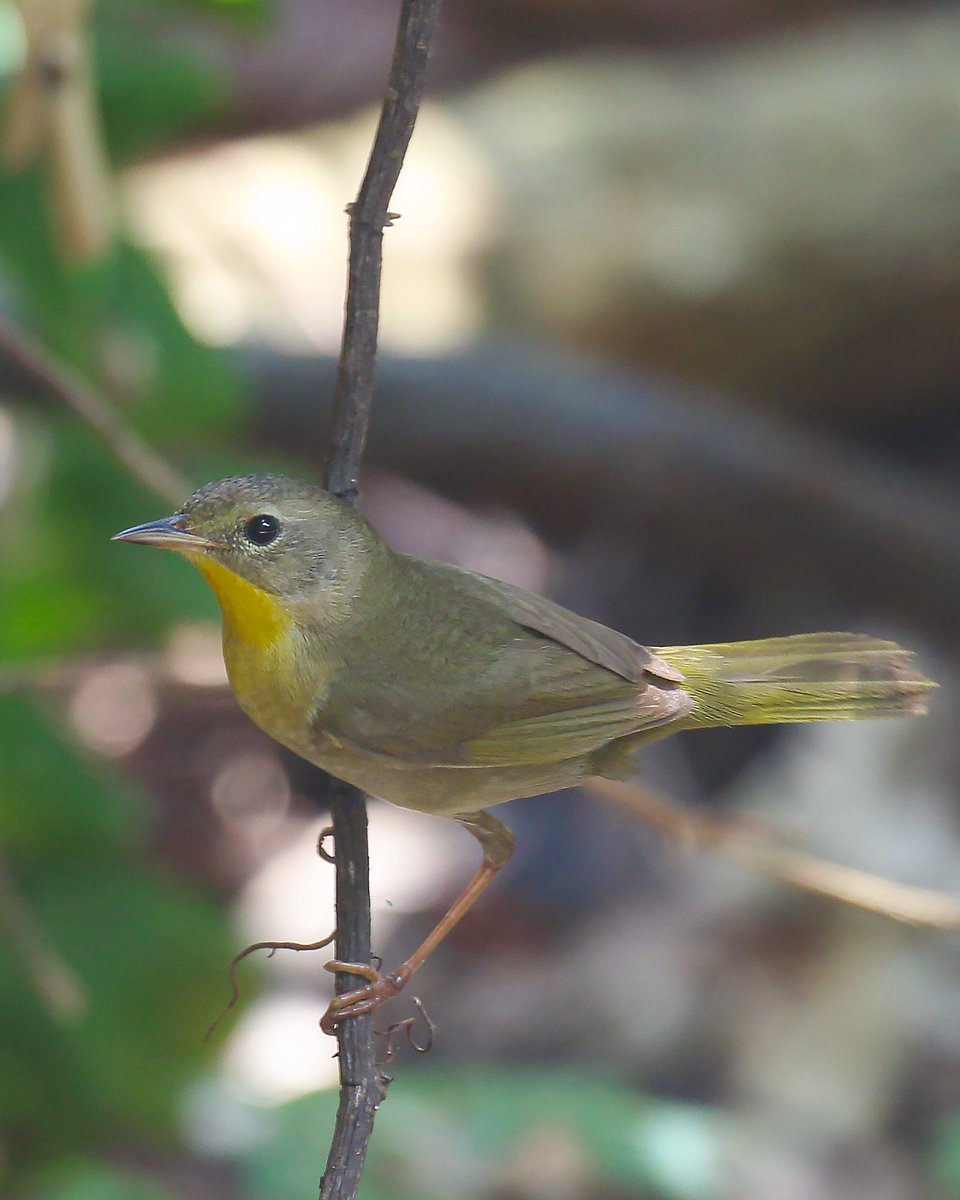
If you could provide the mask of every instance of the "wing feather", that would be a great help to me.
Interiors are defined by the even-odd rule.
[[[474,767],[493,767],[530,765],[578,757],[592,752],[616,739],[664,724],[685,713],[690,708],[689,699],[682,691],[658,693],[655,703],[648,703],[642,713],[638,704],[628,708],[621,702],[611,702],[515,721],[492,729],[467,743],[468,765]]]
[[[682,683],[682,673],[663,659],[624,634],[575,613],[545,598],[493,579],[467,572],[460,572],[476,587],[481,587],[487,591],[490,600],[507,616],[522,626],[551,639],[596,664],[614,672],[630,682],[639,683],[647,673],[669,682]]]
[[[628,637],[521,589],[443,564],[400,556],[397,566],[407,573],[400,610],[380,620],[403,630],[388,663],[371,663],[366,643],[360,642],[355,656],[345,646],[342,665],[325,704],[315,713],[315,737],[352,751],[387,760],[396,768],[447,767],[504,767],[552,763],[592,753],[613,741],[663,724],[690,710],[690,701],[676,669]]]

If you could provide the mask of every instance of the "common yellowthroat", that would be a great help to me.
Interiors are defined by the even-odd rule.
[[[116,539],[178,550],[199,568],[216,594],[222,611],[224,657],[234,693],[245,712],[273,738],[339,778],[404,807],[455,818],[479,839],[485,856],[478,873],[420,948],[395,972],[382,976],[361,963],[348,966],[368,982],[334,1000],[321,1025],[329,1032],[346,1017],[370,1011],[400,989],[511,856],[514,836],[485,806],[578,784],[591,775],[622,779],[633,772],[638,748],[672,732],[699,727],[885,717],[923,713],[931,682],[913,667],[911,654],[892,642],[845,633],[821,633],[715,645],[646,649],[626,636],[526,591],[446,564],[397,554],[352,506],[315,485],[276,475],[247,475],[211,483],[197,491],[175,515],[119,532]]]

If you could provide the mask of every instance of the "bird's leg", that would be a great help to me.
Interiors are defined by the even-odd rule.
[[[368,981],[362,986],[333,998],[320,1023],[324,1033],[333,1034],[338,1024],[347,1019],[371,1012],[403,989],[414,973],[472,906],[509,860],[515,847],[515,836],[505,825],[485,810],[473,813],[459,814],[455,818],[477,838],[483,850],[483,862],[470,882],[415,952],[393,972],[381,975],[368,965],[333,961],[326,964],[327,970],[357,974]]]

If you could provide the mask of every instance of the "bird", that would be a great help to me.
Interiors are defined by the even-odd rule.
[[[480,868],[421,945],[397,969],[383,974],[367,964],[331,962],[328,968],[350,971],[364,982],[334,999],[320,1023],[327,1034],[350,1017],[371,1012],[400,990],[504,867],[514,851],[514,834],[489,809],[499,803],[574,786],[595,777],[623,780],[635,774],[638,751],[653,741],[682,730],[721,726],[892,717],[924,713],[932,684],[897,643],[864,635],[828,632],[715,644],[647,649],[633,639],[533,593],[455,566],[396,552],[352,504],[315,484],[275,474],[247,474],[201,486],[174,515],[127,528],[113,539],[175,550],[199,569],[220,603],[224,661],[234,694],[246,714],[275,740],[332,775],[402,807],[455,819],[478,839],[483,855]]]

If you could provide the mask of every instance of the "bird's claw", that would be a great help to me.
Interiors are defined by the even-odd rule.
[[[342,962],[338,960],[333,960],[325,964],[325,969],[335,973],[342,972],[358,975],[367,981],[362,986],[334,997],[320,1021],[320,1030],[329,1035],[334,1035],[338,1026],[346,1020],[373,1012],[385,1002],[399,993],[407,984],[413,971],[405,964],[390,974],[381,974],[369,964]]]

